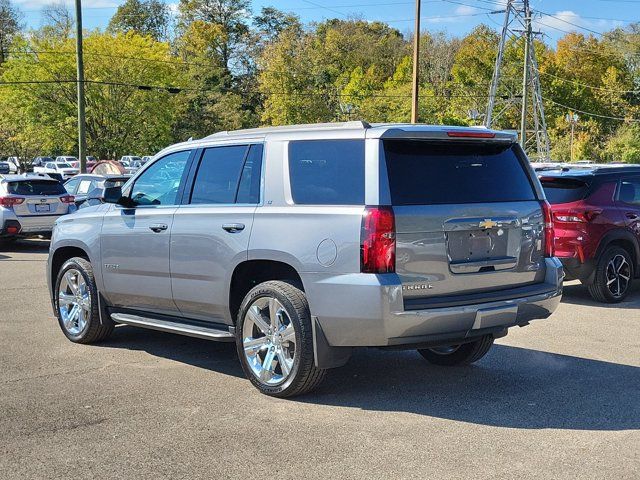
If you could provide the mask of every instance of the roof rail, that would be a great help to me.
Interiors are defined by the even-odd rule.
[[[274,132],[282,132],[302,130],[317,130],[340,129],[367,129],[372,126],[365,121],[359,120],[357,121],[337,122],[310,124],[305,124],[289,125],[269,127],[263,127],[230,131],[223,131],[215,133],[203,138],[206,139],[213,139],[234,135],[249,135],[253,134],[257,135]]]

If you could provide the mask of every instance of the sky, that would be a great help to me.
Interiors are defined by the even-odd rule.
[[[552,44],[567,31],[601,32],[640,21],[640,0],[530,0],[531,8],[538,13],[533,27],[545,34],[545,42]],[[297,15],[306,23],[333,18],[355,18],[384,21],[404,33],[412,33],[415,3],[411,0],[256,0],[251,3],[254,14],[264,6],[272,6]],[[491,13],[502,10],[507,0],[422,0],[421,14],[422,30],[443,31],[450,35],[464,35],[482,22],[500,30],[503,19],[502,13]],[[86,29],[104,28],[123,0],[83,0],[83,24]],[[12,0],[23,13],[24,22],[29,28],[38,28],[41,24],[41,7],[59,0]],[[175,10],[177,0],[165,0]],[[73,0],[61,0],[73,9]]]

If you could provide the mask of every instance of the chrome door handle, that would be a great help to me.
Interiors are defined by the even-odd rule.
[[[153,231],[153,232],[158,233],[162,231],[167,230],[168,227],[167,224],[163,224],[159,223],[157,224],[153,224],[148,227]]]
[[[634,220],[638,219],[638,215],[632,212],[627,212],[626,215],[626,217],[632,220]]]
[[[222,227],[224,230],[230,233],[236,233],[245,229],[245,225],[241,223],[230,223],[228,224],[223,224]]]

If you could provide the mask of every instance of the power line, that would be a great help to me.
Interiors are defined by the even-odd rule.
[[[574,107],[568,106],[550,99],[546,97],[544,100],[551,103],[574,112],[580,113],[584,115],[601,118],[634,123],[640,123],[640,118],[630,118],[611,116],[598,114],[578,109]]]
[[[576,81],[564,78],[550,73],[537,70],[540,74],[554,78],[566,83],[571,83],[578,86],[591,89],[612,93],[625,94],[639,94],[640,90],[615,90],[586,84]]]

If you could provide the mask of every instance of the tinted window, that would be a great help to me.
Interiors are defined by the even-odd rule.
[[[158,160],[140,175],[133,186],[131,194],[131,199],[139,205],[173,205],[177,204],[177,196],[179,188],[185,169],[186,164],[191,152],[189,151],[181,151],[166,156]]]
[[[294,141],[289,143],[289,166],[291,189],[293,199],[296,204],[337,205],[364,205],[364,140],[320,140],[318,141]]]
[[[528,176],[518,158],[513,146],[509,145],[472,143],[438,143],[408,140],[386,140],[384,145],[391,198],[393,205],[458,204],[467,203],[501,202],[535,200],[535,194]]]
[[[190,204],[228,204],[235,203],[236,194],[238,189],[238,184],[248,146],[211,147],[204,151],[195,179]]]
[[[547,200],[552,204],[570,203],[584,199],[587,195],[589,188],[588,184],[586,182],[579,179],[567,178],[541,178],[541,182],[544,189]]]
[[[625,179],[621,181],[620,187],[619,200],[625,203],[631,204],[640,205],[640,177],[635,179]]]
[[[8,194],[25,195],[65,195],[67,192],[62,184],[54,181],[38,180],[32,180],[28,181],[12,182],[8,183]]]
[[[255,204],[259,203],[262,159],[263,145],[252,145],[245,161],[241,176],[236,199],[236,203],[242,203]]]

